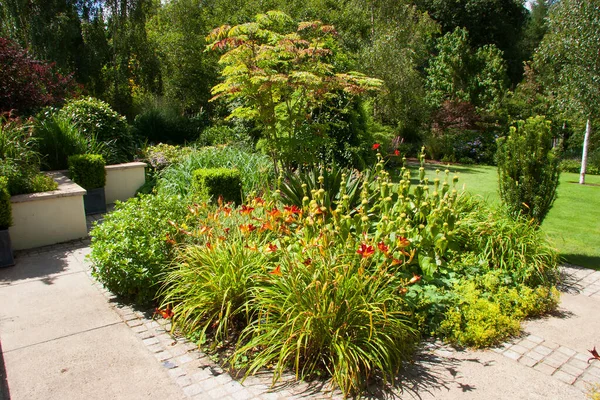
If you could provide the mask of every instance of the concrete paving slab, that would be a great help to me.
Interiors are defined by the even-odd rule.
[[[85,272],[76,272],[69,274],[62,274],[53,278],[52,284],[48,284],[45,280],[29,280],[25,283],[0,287],[0,329],[4,351],[8,351],[85,331],[122,321],[119,317],[108,305],[105,298],[91,284],[90,279]]]
[[[434,354],[424,355],[403,374],[406,380],[400,398],[426,400],[432,399],[457,400],[485,399],[506,400],[572,400],[585,399],[585,395],[581,390],[512,360],[490,351],[465,351],[455,351],[441,357]]]
[[[567,293],[563,293],[561,297],[561,302],[559,306],[558,312],[543,318],[527,321],[524,325],[524,331],[531,334],[542,337],[546,340],[561,344],[561,345],[585,354],[595,346],[600,350],[600,318],[598,318],[598,308],[600,304],[599,300],[582,295],[576,295]]]
[[[139,342],[123,322],[74,335],[11,351],[5,351],[4,355],[11,400],[94,400],[125,399],[129,400],[146,399],[181,399],[185,398],[180,388],[167,376],[167,372]]]
[[[84,271],[84,266],[80,261],[73,257],[72,251],[67,249],[36,254],[35,253],[16,257],[16,266],[0,269],[0,287],[17,285],[32,281],[40,280],[47,284],[52,284],[55,279],[61,275]]]

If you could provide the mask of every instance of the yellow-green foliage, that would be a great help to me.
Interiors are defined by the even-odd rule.
[[[491,272],[474,280],[462,280],[455,284],[454,289],[457,299],[456,303],[445,313],[445,319],[441,324],[438,332],[451,342],[456,344],[478,348],[490,346],[499,343],[509,337],[518,334],[520,329],[520,322],[525,318],[542,314],[556,307],[560,295],[556,289],[542,286],[532,288],[525,286],[515,287],[503,286],[500,272]]]
[[[588,390],[586,394],[586,397],[591,400],[600,400],[600,384],[593,384]]]

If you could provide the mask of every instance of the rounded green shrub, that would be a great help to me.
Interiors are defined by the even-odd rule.
[[[73,121],[81,132],[88,138],[95,138],[97,141],[105,143],[112,151],[107,161],[110,164],[131,161],[135,153],[136,147],[136,142],[128,125],[126,119],[115,111],[106,103],[95,98],[89,97],[68,102],[59,112]]]
[[[225,202],[233,202],[237,204],[241,204],[241,178],[240,173],[237,169],[217,168],[212,169],[199,169],[193,172],[192,190],[195,197],[204,200],[216,200],[221,196]]]
[[[8,229],[8,228],[12,223],[12,214],[11,203],[10,199],[11,197],[8,191],[8,181],[6,177],[0,176],[0,230]]]
[[[177,234],[178,230],[170,224],[170,221],[180,221],[186,214],[186,204],[177,198],[157,195],[142,195],[124,202],[118,202],[114,211],[106,215],[102,224],[96,225],[90,233],[91,239],[91,248],[92,274],[108,289],[115,294],[142,304],[148,304],[154,300],[164,273],[174,257],[174,248],[167,240]]]
[[[498,168],[500,197],[514,218],[520,215],[534,219],[540,225],[556,200],[556,191],[559,181],[559,159],[552,147],[551,123],[542,116],[536,116],[523,121],[518,121],[515,126],[511,126],[509,135],[498,139],[498,147],[496,155]]]
[[[100,188],[104,187],[106,182],[106,172],[105,168],[106,164],[103,157],[100,155],[88,154],[83,154],[79,155],[73,155],[68,158],[70,177],[74,182],[78,184],[86,190]]]

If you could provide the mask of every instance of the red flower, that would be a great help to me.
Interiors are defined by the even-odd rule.
[[[241,208],[240,213],[243,215],[250,215],[254,209],[253,207],[249,207],[245,205],[242,205]]]
[[[373,150],[377,150],[380,146],[380,144],[378,143],[374,143],[372,147]]]
[[[270,243],[267,248],[266,252],[268,253],[272,253],[277,251],[278,249],[277,245]]]
[[[394,154],[395,156],[399,156],[400,154],[399,150],[397,148],[395,151],[394,149]]]
[[[378,243],[378,249],[384,253],[385,254],[387,254],[389,247],[382,241]]]
[[[398,240],[398,247],[403,248],[407,247],[410,245],[410,241],[406,238],[404,237],[400,237]]]
[[[155,314],[160,314],[164,319],[168,319],[172,317],[174,314],[169,305],[166,308],[162,310],[157,308],[155,310]]]
[[[281,268],[279,264],[273,271],[269,272],[269,273],[273,275],[282,276]]]
[[[254,199],[254,203],[258,205],[264,205],[265,201],[260,197],[257,197]]]
[[[301,213],[301,209],[295,205],[291,205],[293,206],[286,206],[284,207],[284,211],[289,214],[299,214]]]
[[[282,214],[281,213],[277,208],[273,208],[273,209],[267,211],[267,215],[268,215],[274,218],[275,218]]]
[[[362,243],[357,251],[357,253],[361,255],[364,259],[373,255],[375,251],[373,246],[367,245],[363,243]]]

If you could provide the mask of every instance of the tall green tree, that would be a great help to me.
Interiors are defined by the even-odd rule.
[[[373,2],[372,7],[367,9],[367,22],[372,17],[369,35],[358,53],[358,66],[369,75],[383,80],[384,84],[383,90],[377,95],[374,106],[375,115],[379,121],[394,128],[397,135],[410,142],[417,141],[424,122],[428,121],[429,107],[425,100],[425,78],[421,68],[426,62],[434,36],[439,32],[439,27],[427,14],[417,10],[415,6],[401,2]]]
[[[502,52],[492,45],[487,45],[475,50],[470,46],[468,32],[462,28],[457,28],[454,32],[448,33],[439,39],[436,46],[437,55],[432,58],[426,70],[427,74],[427,89],[426,100],[435,108],[439,108],[445,101],[462,102],[469,102],[481,110],[490,112],[497,110],[506,88],[506,66],[502,56]]]
[[[441,24],[443,33],[453,32],[457,28],[465,28],[469,33],[472,46],[476,48],[486,45],[494,45],[503,52],[503,57],[507,64],[509,77],[514,86],[521,80],[523,71],[523,59],[519,44],[523,29],[527,20],[527,13],[524,0],[414,0],[421,9],[429,12],[433,18]]]
[[[211,12],[204,5],[204,0],[174,0],[160,6],[157,12],[149,21],[147,25],[148,37],[155,49],[159,58],[164,94],[167,98],[180,104],[184,111],[188,113],[196,113],[203,109],[207,108],[210,97],[210,90],[217,78],[217,57],[204,51],[206,46],[205,36],[213,26]]]
[[[555,93],[558,103],[558,107],[577,111],[586,122],[586,129],[583,143],[582,164],[580,175],[580,184],[585,183],[587,155],[592,128],[592,120],[597,117],[600,107],[600,64],[599,60],[600,48],[600,9],[596,0],[562,0],[551,7],[548,19],[548,32],[542,41],[536,55],[536,60],[541,66],[547,86]]]

